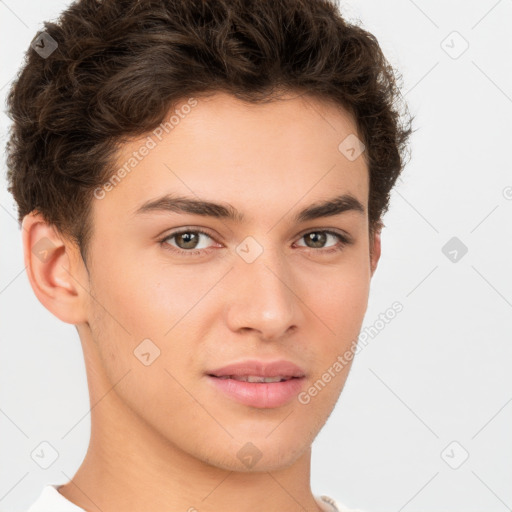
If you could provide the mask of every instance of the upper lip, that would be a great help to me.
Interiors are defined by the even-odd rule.
[[[206,373],[217,377],[228,376],[250,376],[275,377],[280,376],[289,378],[294,377],[304,377],[305,373],[303,369],[290,361],[284,360],[271,361],[249,360],[246,360],[230,364]]]

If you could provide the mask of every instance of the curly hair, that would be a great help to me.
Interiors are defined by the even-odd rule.
[[[55,45],[51,54],[41,56],[33,46],[38,33],[26,53],[25,61],[8,94],[8,113],[13,122],[7,147],[7,175],[9,188],[18,206],[18,221],[34,210],[79,246],[84,263],[92,230],[90,215],[95,188],[110,178],[119,144],[147,133],[159,125],[173,106],[186,97],[226,92],[242,100],[253,103],[272,101],[283,91],[297,92],[324,99],[346,109],[354,118],[360,138],[366,147],[364,156],[369,170],[369,223],[371,232],[382,224],[382,215],[387,211],[391,190],[403,168],[412,119],[397,87],[400,77],[385,58],[375,36],[343,18],[334,0],[150,0],[81,0],[71,4],[55,22],[44,22],[44,37]]]

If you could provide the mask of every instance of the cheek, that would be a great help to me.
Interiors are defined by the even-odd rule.
[[[124,337],[130,336],[133,340],[152,336],[161,337],[175,322],[175,313],[182,309],[187,301],[186,296],[191,293],[190,288],[182,286],[179,276],[169,268],[156,265],[135,256],[137,252],[124,251],[120,249],[114,253],[113,244],[105,241],[102,250],[102,258],[95,266],[94,273],[96,297],[98,301],[110,315],[115,328]]]
[[[112,272],[106,287],[106,282],[95,286],[96,298],[90,323],[92,335],[98,347],[98,352],[104,372],[111,384],[116,386],[116,393],[139,414],[157,421],[159,416],[155,411],[172,411],[175,406],[190,407],[190,399],[178,383],[184,381],[183,372],[193,367],[193,353],[188,346],[187,338],[181,324],[165,335],[183,315],[176,315],[173,310],[176,306],[170,302],[171,292],[166,295],[158,293],[158,287],[142,286],[139,281],[147,277],[147,273],[138,275],[131,279],[116,281]]]
[[[198,282],[199,278],[179,267],[173,267],[160,263],[142,265],[132,259],[120,259],[118,263],[106,260],[95,276],[95,300],[92,305],[100,318],[92,332],[99,342],[102,358],[112,381],[115,382],[131,369],[130,380],[137,379],[145,383],[143,389],[158,391],[160,379],[171,379],[165,372],[166,368],[180,379],[182,374],[195,368],[197,356],[192,340],[200,339],[202,326],[201,321],[207,301],[201,301],[211,285],[207,282]],[[146,366],[137,357],[147,353],[152,362]]]
[[[348,265],[344,267],[340,267],[336,272],[331,272],[321,280],[316,279],[312,282],[315,286],[310,288],[307,303],[326,327],[327,331],[338,343],[343,340],[351,339],[358,334],[367,308],[370,282],[369,277],[369,270],[363,265]],[[323,283],[323,293],[318,287]]]

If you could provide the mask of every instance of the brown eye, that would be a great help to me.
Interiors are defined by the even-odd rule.
[[[174,237],[179,248],[186,249],[195,249],[199,241],[199,236],[194,232],[184,232],[186,233],[181,233],[174,235]]]
[[[318,248],[322,248],[324,244],[325,244],[327,239],[327,235],[323,232],[312,232],[305,235],[304,238],[307,242],[313,244],[309,247]]]
[[[300,238],[306,240],[306,246],[310,249],[318,249],[318,252],[330,253],[334,251],[341,250],[347,245],[351,243],[350,239],[340,233],[328,230],[316,230],[305,234]],[[338,244],[333,244],[329,246],[325,246],[329,236],[330,236],[338,240]]]
[[[210,246],[200,247],[198,248],[201,242],[201,238],[212,239],[211,235],[210,235],[204,231],[197,229],[186,229],[188,230],[177,231],[168,235],[159,242],[165,249],[178,254],[189,255],[196,255],[201,252],[206,253],[212,248]],[[174,243],[168,242],[174,239]]]

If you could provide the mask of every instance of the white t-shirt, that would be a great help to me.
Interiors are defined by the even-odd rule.
[[[27,512],[85,512],[83,509],[74,504],[56,490],[63,484],[47,484],[43,489],[36,501],[30,506]],[[342,504],[326,496],[322,496],[314,497],[324,512],[362,512],[364,511],[353,509],[349,509]]]

